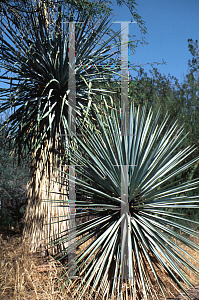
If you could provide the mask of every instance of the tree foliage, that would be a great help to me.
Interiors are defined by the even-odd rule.
[[[29,179],[28,163],[28,159],[22,161],[24,165],[18,166],[17,162],[17,158],[15,155],[11,155],[14,150],[13,143],[5,144],[6,135],[5,130],[0,132],[0,195],[0,229],[8,229],[10,226],[15,228],[18,226],[21,231],[23,227],[23,219],[27,203],[26,186]]]
[[[186,76],[184,82],[180,84],[176,78],[170,75],[166,76],[161,74],[155,67],[149,77],[142,69],[138,76],[130,81],[130,91],[129,93],[136,105],[144,105],[146,102],[150,108],[151,105],[156,113],[160,108],[161,118],[168,112],[171,121],[175,121],[177,119],[180,125],[183,125],[184,129],[184,136],[186,135],[181,147],[187,147],[189,144],[199,146],[199,142],[198,138],[199,134],[198,102],[198,89],[199,91],[198,79],[193,75],[191,70]],[[190,176],[198,176],[198,161],[193,168],[188,170],[188,172],[184,178],[188,178]],[[199,153],[198,148],[193,156],[198,156]]]

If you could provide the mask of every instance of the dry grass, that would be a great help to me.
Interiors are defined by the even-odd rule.
[[[0,270],[0,299],[19,300],[26,300],[30,299],[39,300],[65,300],[70,298],[70,295],[66,288],[59,292],[59,287],[61,287],[62,283],[61,281],[58,285],[57,279],[60,278],[61,272],[60,265],[52,259],[48,261],[43,257],[38,254],[32,254],[28,251],[28,247],[22,244],[20,236],[14,236],[5,240],[0,235],[0,259],[1,263]]]
[[[63,285],[64,279],[61,281],[57,281],[61,276],[63,271],[62,269],[62,265],[56,261],[51,257],[46,258],[37,253],[34,254],[30,253],[27,246],[22,244],[21,237],[17,235],[10,237],[3,237],[1,233],[0,238],[0,259],[1,263],[0,270],[0,299],[8,300],[62,300],[73,299],[71,292],[75,290],[75,286],[66,287],[60,291],[60,287]],[[178,295],[180,294],[180,291],[170,283],[166,274],[162,274],[164,282],[168,287],[168,292],[167,296],[174,299]],[[199,285],[199,278],[195,277],[191,273],[187,272],[190,279],[195,285]],[[188,248],[182,247],[190,253],[194,258],[198,259],[198,253]],[[193,299],[199,299],[199,294],[197,289],[192,291]],[[194,260],[193,259],[193,264],[199,267]],[[182,296],[176,299],[186,299]],[[84,299],[89,299],[85,295]],[[188,254],[186,257],[189,258]]]
[[[61,291],[60,288],[64,286],[65,278],[58,280],[64,273],[63,266],[55,260],[51,256],[47,257],[42,256],[41,253],[31,253],[27,244],[22,244],[22,240],[19,234],[11,237],[0,234],[0,299],[7,300],[62,300],[75,299],[72,295],[76,288],[75,282],[70,286],[65,286]],[[86,293],[82,300],[88,300],[88,296]],[[97,299],[101,300],[100,297]]]

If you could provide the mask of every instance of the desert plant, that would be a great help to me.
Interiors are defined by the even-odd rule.
[[[57,177],[53,172],[52,165],[56,163],[54,148],[62,152],[68,141],[68,115],[68,107],[80,113],[79,103],[88,104],[89,93],[91,84],[97,81],[100,87],[100,82],[104,82],[107,75],[114,74],[119,70],[119,65],[115,68],[111,67],[115,54],[119,52],[119,47],[115,48],[119,32],[111,33],[109,29],[111,25],[109,16],[105,15],[102,19],[90,19],[89,11],[83,9],[78,11],[71,3],[51,1],[49,7],[45,1],[32,1],[26,10],[22,12],[1,3],[0,33],[0,66],[5,72],[0,76],[0,80],[6,84],[0,89],[1,113],[12,107],[12,112],[3,125],[10,124],[6,139],[14,141],[17,154],[21,157],[27,148],[32,156],[30,164],[31,170],[31,177],[29,197],[29,201],[26,214],[24,235],[30,235],[31,246],[33,250],[43,245],[41,240],[55,233],[59,234],[67,225],[64,221],[59,223],[44,230],[43,225],[45,219],[50,220],[53,216],[65,214],[64,207],[58,212],[43,200],[48,197],[48,190],[60,191],[62,186],[54,184],[50,187],[50,179]],[[74,67],[69,60],[69,54],[72,50],[69,40],[69,24],[72,20],[76,22],[76,43],[75,47],[76,57],[76,63]],[[77,108],[69,101],[71,85],[76,91]],[[75,67],[76,83],[72,82],[69,86],[70,75]],[[103,89],[99,88],[92,93],[103,93]],[[109,61],[109,65],[104,65]],[[68,199],[64,197],[63,201]]]
[[[184,149],[179,148],[183,139],[182,135],[183,127],[178,128],[177,122],[168,125],[168,114],[158,123],[158,113],[152,122],[152,111],[146,112],[146,107],[141,108],[130,107],[129,132],[125,126],[125,135],[121,135],[118,112],[114,107],[110,110],[104,100],[104,106],[100,107],[93,105],[92,109],[96,122],[89,115],[85,120],[77,119],[77,126],[81,128],[82,137],[75,136],[78,142],[78,149],[70,148],[70,157],[63,158],[62,163],[67,163],[67,160],[76,165],[76,174],[71,180],[76,183],[76,199],[75,203],[76,211],[76,243],[75,258],[76,270],[67,259],[67,253],[72,250],[71,243],[55,257],[60,260],[66,258],[67,277],[66,283],[72,285],[77,284],[74,294],[75,299],[81,299],[86,292],[89,299],[104,297],[115,296],[119,299],[143,299],[144,296],[148,299],[160,299],[160,294],[167,298],[167,288],[165,284],[165,274],[179,288],[186,292],[186,285],[190,286],[191,282],[186,274],[186,269],[199,276],[199,270],[184,256],[188,253],[180,245],[184,244],[192,249],[199,250],[197,243],[191,241],[186,235],[190,235],[199,238],[198,232],[180,224],[179,220],[186,220],[186,209],[198,209],[198,196],[188,196],[188,192],[197,189],[199,180],[190,180],[184,183],[172,182],[173,178],[191,166],[198,158],[183,164],[184,160],[197,148],[191,145]],[[67,229],[64,236],[60,242],[69,242],[69,233]],[[78,219],[86,216],[94,217],[79,224]],[[178,213],[178,208],[184,208],[184,215]],[[128,272],[126,277],[122,273],[124,269]],[[59,179],[67,175],[62,172]],[[59,206],[58,199],[54,206]],[[126,169],[129,177],[125,176]],[[199,223],[189,220],[193,224]],[[129,258],[124,260],[126,254]],[[123,250],[128,249],[127,253]],[[76,276],[75,280],[72,276]]]

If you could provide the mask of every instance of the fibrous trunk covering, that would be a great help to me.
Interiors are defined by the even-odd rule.
[[[62,166],[56,161],[57,156],[51,151],[48,156],[47,162],[45,163],[47,148],[43,145],[33,161],[31,166],[32,172],[32,177],[30,182],[28,185],[28,202],[25,219],[25,224],[23,234],[24,239],[28,239],[30,246],[30,250],[33,252],[37,250],[46,251],[52,255],[56,254],[58,250],[61,250],[59,244],[59,249],[52,243],[65,234],[62,232],[67,230],[68,220],[67,221],[68,211],[67,205],[68,203],[68,189],[67,178],[60,178],[60,170],[67,171],[67,166]],[[64,242],[61,246],[62,249],[67,246]],[[52,168],[56,166],[59,170]]]

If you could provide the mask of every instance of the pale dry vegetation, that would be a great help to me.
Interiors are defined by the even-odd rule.
[[[65,273],[62,264],[58,262],[51,256],[45,257],[40,252],[34,253],[30,253],[28,243],[22,243],[22,237],[18,234],[11,236],[0,234],[0,299],[5,300],[62,300],[73,299],[72,294],[76,287],[74,281],[72,286],[66,286],[62,289],[66,280],[66,277],[59,280],[61,276]],[[88,299],[86,294],[83,299]],[[100,294],[98,299],[101,299]]]
[[[1,234],[0,237],[0,299],[9,300],[61,300],[74,299],[72,295],[76,287],[74,281],[73,286],[67,286],[60,290],[66,278],[62,278],[59,282],[58,280],[64,273],[62,264],[56,261],[51,256],[47,257],[42,256],[41,253],[31,253],[28,248],[27,244],[23,244],[20,235],[8,236]],[[156,267],[163,280],[167,287],[167,297],[170,299],[189,299],[182,294],[180,295],[180,291],[174,286],[167,275],[161,271],[158,265]],[[191,299],[199,299],[199,289],[196,287],[199,286],[199,279],[188,271],[188,276],[196,288],[190,289],[190,293],[193,298]],[[189,249],[188,247],[182,247],[197,260],[199,257],[198,253]],[[163,299],[155,285],[155,281],[152,280],[152,284],[159,299]],[[197,267],[199,267],[199,263],[197,263],[193,260],[190,261]],[[102,299],[101,295],[98,295],[97,299]],[[184,255],[189,259],[191,258],[187,255]],[[123,285],[124,290],[128,288]],[[88,299],[85,295],[84,299]]]
[[[67,296],[66,290],[59,291],[59,287],[61,287],[62,281],[58,285],[57,280],[61,274],[60,265],[52,259],[47,259],[41,256],[39,253],[35,254],[30,253],[27,246],[22,244],[20,236],[7,237],[7,239],[0,237],[0,254],[1,258],[0,277],[0,299],[10,300],[12,299],[21,300],[26,299],[45,300],[70,299]]]

